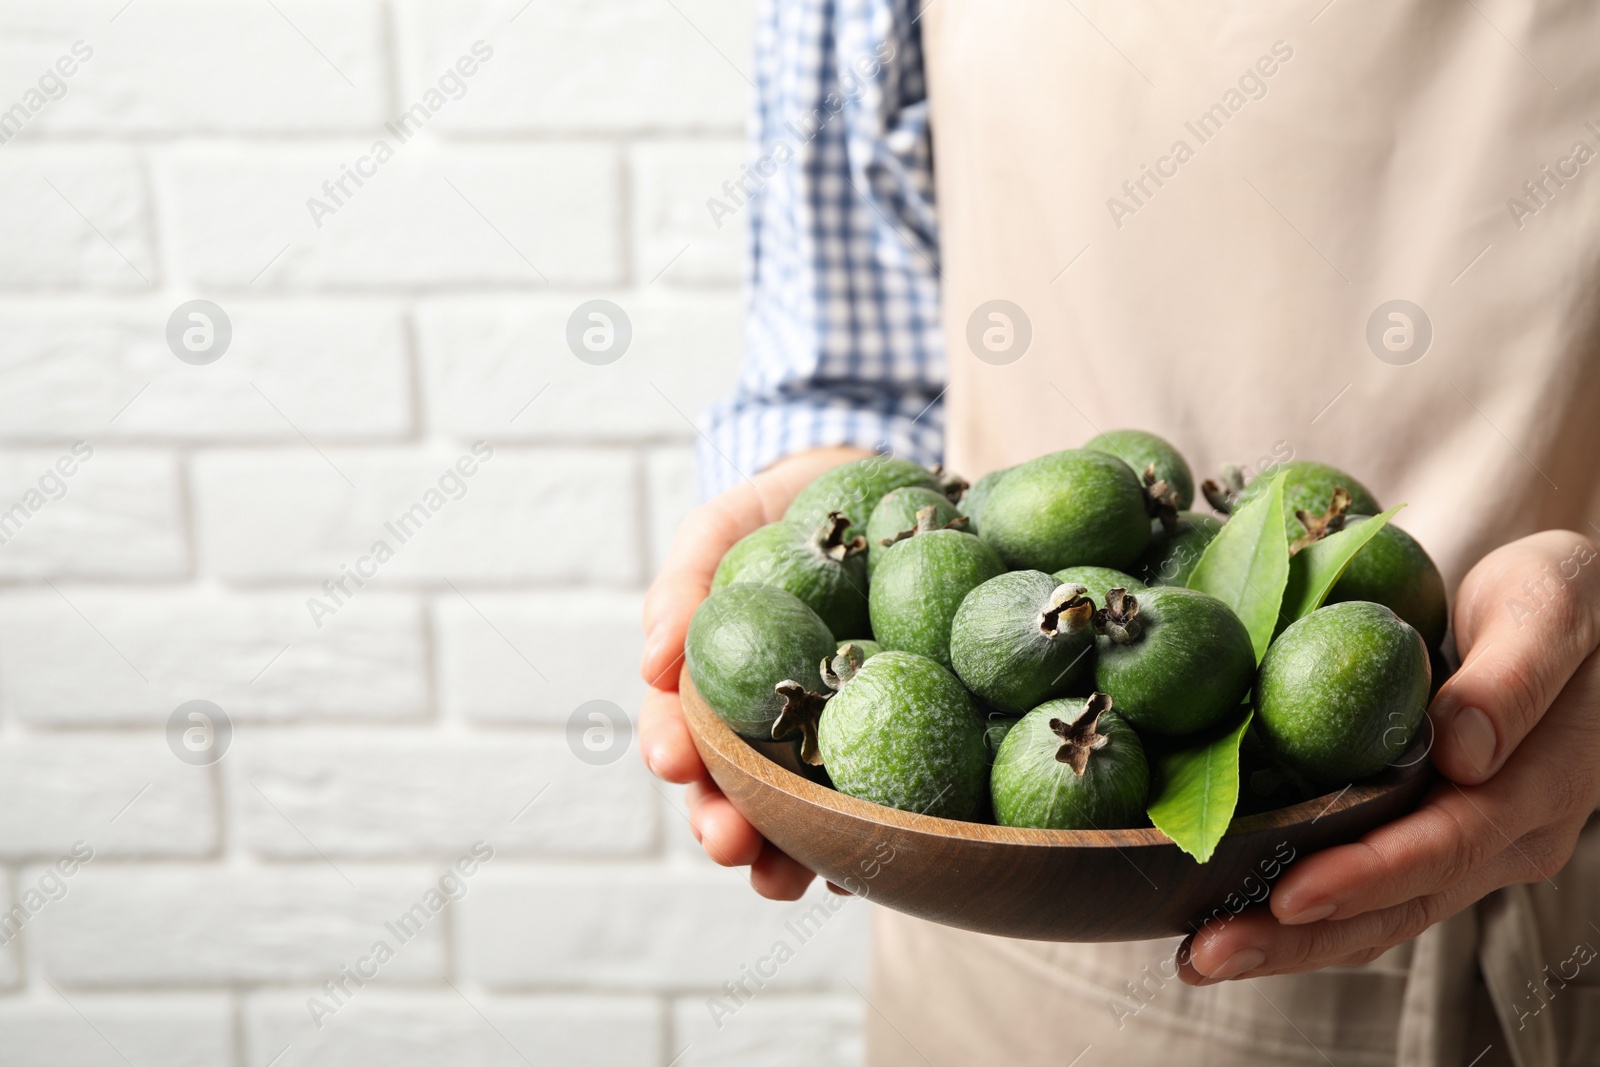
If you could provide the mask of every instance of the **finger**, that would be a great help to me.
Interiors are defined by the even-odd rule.
[[[1415,937],[1428,927],[1460,911],[1493,890],[1514,882],[1527,881],[1528,868],[1517,852],[1509,848],[1449,890],[1344,920],[1329,920],[1298,926],[1281,926],[1266,908],[1250,908],[1227,922],[1201,931],[1193,939],[1187,968],[1180,962],[1180,976],[1191,984],[1315,970],[1354,957],[1373,958],[1383,950]]]
[[[1594,544],[1577,533],[1552,531],[1520,540],[1485,557],[1462,584],[1455,613],[1457,639],[1465,662],[1440,690],[1429,709],[1438,736],[1431,755],[1440,772],[1457,783],[1480,783],[1496,773],[1541,717],[1581,662],[1593,651],[1600,628],[1600,568],[1591,565],[1597,554]]]
[[[639,718],[640,750],[647,768],[655,775],[667,781],[681,784],[693,782],[705,777],[706,771],[692,740],[683,715],[680,700],[676,693],[651,689],[646,691]]]
[[[752,867],[751,884],[759,894],[770,899],[788,901],[799,899],[816,875],[768,842],[763,847],[759,856]]]
[[[751,865],[757,860],[765,843],[763,838],[711,781],[703,780],[690,785],[686,793],[690,822],[707,854],[720,865],[730,867]]]
[[[1479,786],[1444,783],[1434,789],[1416,811],[1365,835],[1360,841],[1311,855],[1290,869],[1274,889],[1269,907],[1285,924],[1347,919],[1365,912],[1395,906],[1414,898],[1446,890],[1532,829],[1593,811],[1600,785],[1600,727],[1591,709],[1600,705],[1600,654],[1586,660],[1551,706],[1540,727],[1528,737],[1494,778]]]

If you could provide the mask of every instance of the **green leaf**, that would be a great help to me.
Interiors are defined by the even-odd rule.
[[[1227,604],[1244,624],[1251,637],[1257,663],[1259,663],[1277,627],[1281,603],[1291,568],[1283,520],[1283,474],[1275,475],[1268,491],[1255,497],[1224,524],[1202,554],[1189,578],[1188,587],[1210,594]]]
[[[1309,545],[1291,557],[1288,583],[1283,596],[1283,620],[1281,628],[1309,614],[1319,608],[1352,559],[1405,504],[1401,504]]]
[[[1240,790],[1239,761],[1241,740],[1253,716],[1248,710],[1238,725],[1224,735],[1197,746],[1165,753],[1155,759],[1162,792],[1146,808],[1154,825],[1199,863],[1208,861],[1232,820]]]

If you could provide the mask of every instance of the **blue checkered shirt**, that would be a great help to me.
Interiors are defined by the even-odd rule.
[[[913,0],[760,0],[755,41],[755,84],[748,162],[741,176],[707,204],[720,226],[746,224],[745,353],[735,393],[707,410],[699,451],[702,492],[716,493],[791,452],[814,446],[855,443],[932,465],[941,457],[946,366],[939,317],[938,241],[921,40]]]

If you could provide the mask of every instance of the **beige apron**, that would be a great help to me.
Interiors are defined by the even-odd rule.
[[[923,18],[943,247],[949,464],[970,477],[1124,425],[1154,429],[1181,446],[1202,475],[1229,461],[1254,469],[1291,456],[1323,459],[1355,472],[1383,502],[1409,501],[1398,522],[1428,545],[1453,589],[1472,562],[1494,546],[1542,528],[1585,529],[1600,513],[1600,360],[1596,360],[1600,219],[1600,4],[1441,0],[1316,0],[1299,7],[1229,1],[1214,4],[931,0]],[[1590,926],[1600,885],[1600,823],[1592,822],[1556,891],[1544,883],[1505,890],[1368,966],[1192,990],[1169,977],[1175,942],[1056,946],[985,938],[879,911],[868,1057],[873,1064],[1120,1064],[1471,1064],[1600,1064],[1600,961],[1538,1000],[1533,986],[1600,937]]]

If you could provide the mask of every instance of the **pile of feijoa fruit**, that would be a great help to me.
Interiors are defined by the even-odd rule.
[[[686,637],[686,666],[701,697],[738,733],[751,740],[788,742],[818,779],[855,798],[937,817],[1051,829],[1109,829],[1156,824],[1203,860],[1223,830],[1189,831],[1194,822],[1223,829],[1236,810],[1269,808],[1333,790],[1397,764],[1424,716],[1447,619],[1444,584],[1431,558],[1354,478],[1320,463],[1290,460],[1245,481],[1236,468],[1202,484],[1199,511],[1191,468],[1171,444],[1143,430],[1118,430],[967,483],[902,459],[879,455],[831,469],[799,493],[783,519],[753,532],[728,550]]]

